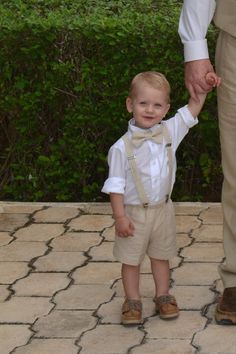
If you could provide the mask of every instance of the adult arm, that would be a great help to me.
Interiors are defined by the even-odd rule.
[[[207,73],[215,71],[209,59],[208,47],[206,37],[207,31],[215,10],[215,0],[184,0],[179,23],[179,32],[184,48],[185,70],[185,83],[190,95],[194,100],[198,101],[198,94],[210,91],[213,87],[207,83],[206,78]]]

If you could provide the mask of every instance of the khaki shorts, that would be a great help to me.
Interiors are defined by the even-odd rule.
[[[131,219],[135,227],[134,236],[130,236],[125,238],[115,236],[115,240],[113,252],[115,258],[122,263],[132,265],[140,265],[146,254],[152,258],[160,260],[169,260],[177,254],[176,241],[176,229],[174,208],[171,199],[168,203],[164,203],[154,206],[156,207],[145,208],[141,205],[126,205],[125,207],[127,216]]]

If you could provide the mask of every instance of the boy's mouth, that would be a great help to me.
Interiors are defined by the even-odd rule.
[[[152,120],[156,118],[152,116],[144,116],[144,119]]]

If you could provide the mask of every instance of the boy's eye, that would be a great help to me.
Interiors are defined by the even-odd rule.
[[[146,105],[146,102],[145,101],[141,101],[140,104],[142,105]]]
[[[155,106],[156,107],[161,107],[161,104],[160,103],[156,103]]]

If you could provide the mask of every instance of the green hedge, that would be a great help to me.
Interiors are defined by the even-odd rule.
[[[1,184],[0,199],[24,201],[97,201],[108,200],[100,191],[107,174],[106,156],[110,145],[126,131],[129,116],[125,108],[125,101],[130,81],[135,74],[141,71],[156,70],[163,72],[170,81],[172,88],[172,114],[179,107],[185,104],[188,96],[183,81],[182,45],[178,37],[177,28],[181,1],[128,0],[124,1],[92,0],[1,0],[0,9],[0,62],[1,88],[0,92],[1,150]],[[190,132],[178,150],[178,174],[174,194],[174,200],[220,200],[221,176],[218,130],[216,116],[216,100],[215,93],[211,93],[200,117],[200,124]],[[209,35],[210,49],[214,48],[215,32],[213,28]]]

